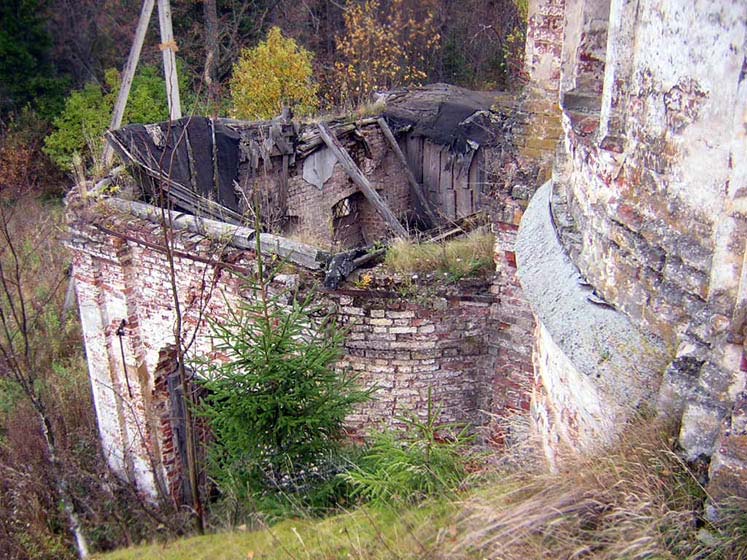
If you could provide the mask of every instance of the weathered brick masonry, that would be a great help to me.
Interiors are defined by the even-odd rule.
[[[330,245],[342,249],[373,243],[386,237],[388,231],[386,225],[372,206],[368,205],[356,186],[348,178],[341,166],[335,165],[331,176],[324,184],[324,189],[309,188],[301,173],[291,174],[289,182],[288,214],[294,222],[289,233],[295,236]],[[369,127],[362,132],[367,150],[354,150],[358,165],[371,183],[382,195],[390,209],[398,218],[405,218],[410,207],[409,188],[402,166],[376,127]],[[337,204],[347,200],[349,204],[344,217],[336,218],[330,210]],[[276,188],[271,181],[265,188]]]
[[[688,458],[709,461],[714,495],[747,494],[747,434],[744,423],[747,206],[745,162],[747,150],[746,15],[741,3],[646,2],[590,0],[560,2],[535,1],[536,10],[547,12],[550,4],[562,9],[564,40],[556,63],[544,62],[543,67],[560,69],[558,98],[563,112],[564,141],[552,183],[552,195],[536,202],[520,236],[529,287],[542,269],[531,265],[543,220],[551,220],[570,269],[568,291],[554,299],[536,290],[529,296],[541,326],[537,339],[538,387],[533,413],[545,432],[548,455],[563,444],[578,450],[595,443],[644,401],[682,420],[680,440]],[[638,348],[623,348],[631,341],[617,331],[605,337],[577,336],[602,324],[641,332]],[[637,364],[653,359],[647,371],[626,373],[618,368],[632,366],[625,356],[638,355]],[[619,321],[607,315],[592,325],[590,308],[618,309]],[[650,385],[649,389],[632,394],[612,381],[623,374],[631,386]],[[577,308],[571,306],[572,283],[585,294]],[[582,361],[600,361],[596,377]],[[565,307],[563,326],[557,323],[558,310]],[[552,215],[539,206],[551,199]],[[578,387],[588,383],[588,393]]]
[[[378,387],[373,401],[361,406],[347,421],[352,432],[361,434],[374,425],[397,423],[396,416],[412,412],[425,414],[429,389],[442,420],[487,425],[490,416],[528,407],[527,392],[522,389],[532,372],[527,336],[532,318],[517,296],[512,259],[495,279],[475,280],[441,289],[383,278],[386,289],[326,291],[320,294],[340,322],[350,330],[339,367],[353,369],[363,385]],[[174,371],[173,350],[175,315],[168,260],[160,224],[116,211],[103,204],[88,206],[71,200],[72,234],[69,242],[74,251],[74,270],[90,372],[104,448],[114,468],[151,496],[162,488],[178,499],[183,496],[181,451],[173,431],[178,414],[167,378]],[[176,289],[182,309],[185,341],[193,340],[189,355],[209,355],[223,360],[214,350],[204,318],[220,321],[229,306],[236,306],[240,298],[250,298],[240,276],[253,270],[254,252],[238,250],[225,242],[184,231],[168,231],[173,247]],[[279,291],[316,282],[309,271],[279,275],[272,288]],[[123,318],[126,322],[122,336],[116,335]]]
[[[495,360],[487,337],[494,323],[491,312],[497,300],[488,293],[470,295],[466,288],[458,295],[440,295],[401,297],[396,295],[354,290],[329,295],[338,305],[338,316],[350,331],[345,344],[346,355],[341,364],[360,374],[364,385],[378,387],[377,398],[354,414],[349,420],[353,426],[362,428],[377,424],[391,424],[397,415],[406,410],[422,415],[426,412],[429,387],[434,401],[440,408],[442,420],[482,424],[481,412],[521,406],[521,396],[508,394],[494,397],[490,388],[496,375]]]
[[[498,443],[505,434],[495,425],[512,412],[528,409],[532,374],[531,341],[535,323],[516,276],[515,240],[524,209],[539,184],[549,175],[560,127],[559,110],[549,94],[558,75],[552,68],[546,84],[518,95],[500,94],[493,108],[493,124],[500,127],[496,147],[479,151],[460,175],[450,149],[419,137],[401,139],[414,173],[429,185],[427,196],[452,219],[481,208],[488,212],[495,237],[496,277],[438,289],[430,282],[385,278],[382,285],[368,290],[345,289],[321,294],[341,323],[350,329],[340,367],[352,368],[365,385],[378,387],[374,400],[360,407],[348,420],[351,431],[359,434],[373,425],[395,423],[397,415],[412,411],[423,415],[429,390],[443,420],[464,422],[484,427],[485,441]],[[72,196],[70,211],[75,275],[90,372],[103,444],[114,470],[129,478],[149,495],[161,491],[183,499],[181,450],[175,430],[179,417],[169,380],[175,316],[170,272],[158,210],[151,210],[146,218],[112,210],[111,204],[77,200]],[[287,234],[337,249],[372,243],[389,235],[386,225],[336,162],[324,161],[330,153],[319,153],[319,162],[297,161],[288,173]],[[191,341],[190,355],[215,355],[204,318],[220,321],[227,308],[252,295],[243,289],[240,274],[253,270],[255,254],[228,244],[227,240],[181,230],[166,233],[174,246],[175,287],[183,313],[184,340]],[[342,140],[354,160],[397,217],[403,222],[414,208],[403,168],[377,127],[369,124],[359,130],[363,138]],[[280,155],[268,159],[264,174],[256,170],[249,152],[238,167],[245,200],[254,188],[267,193],[278,187]],[[287,290],[319,280],[309,270],[280,275],[275,290]],[[547,3],[546,16],[534,18],[556,34],[556,5]],[[307,163],[319,174],[329,174],[322,186],[310,184],[304,177]],[[244,129],[237,128],[242,144],[254,142]],[[436,86],[436,91],[449,93],[448,86]]]
[[[438,163],[427,167],[451,184],[429,186],[451,218],[463,202],[489,210],[495,241],[496,278],[488,284],[459,286],[451,291],[405,282],[369,290],[341,290],[324,294],[333,312],[351,329],[341,366],[358,371],[364,383],[379,386],[377,398],[349,418],[352,430],[391,421],[398,412],[422,407],[430,386],[445,419],[484,424],[488,415],[526,407],[531,384],[531,413],[549,459],[557,462],[560,450],[591,451],[620,431],[640,408],[653,407],[681,421],[680,442],[688,458],[709,463],[712,496],[747,495],[747,356],[745,349],[747,306],[747,20],[742,3],[638,0],[530,0],[526,53],[527,86],[521,94],[499,96],[492,112],[502,134],[498,149],[482,151],[464,186],[453,181],[453,153],[437,145]],[[171,282],[159,224],[74,205],[71,244],[87,354],[102,438],[113,467],[152,495],[159,487],[178,492],[179,459],[163,388],[174,321]],[[237,272],[253,267],[254,254],[183,230],[175,234],[176,291],[185,311],[186,337],[195,335],[192,353],[213,352],[202,317],[219,318],[246,294]],[[386,232],[386,228],[335,163],[325,188],[311,191],[296,168],[289,177],[288,215],[290,232],[342,247],[371,242]],[[374,129],[365,131],[366,144],[346,140],[354,158],[401,220],[412,204],[399,165]],[[275,290],[308,282],[309,272],[279,276]]]

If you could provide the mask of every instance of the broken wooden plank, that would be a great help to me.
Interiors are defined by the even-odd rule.
[[[324,144],[317,127],[307,128],[299,133],[297,140],[298,142],[295,151],[301,158],[305,157],[314,151],[320,146]],[[327,128],[333,131],[335,136],[339,138],[352,132],[361,127],[375,124],[377,119],[375,117],[371,117],[351,122],[347,121],[337,122],[330,122],[326,124]]]
[[[400,223],[378,193],[371,186],[369,182],[347,152],[334,135],[324,123],[319,123],[318,127],[323,140],[332,151],[339,162],[348,175],[359,188],[364,195],[394,232],[394,233],[403,238],[408,239],[410,235]]]
[[[472,204],[474,209],[476,210],[480,208],[482,202],[481,195],[483,185],[482,184],[484,180],[482,172],[482,151],[478,150],[474,156],[470,165],[468,176],[468,184],[472,191]]]
[[[329,261],[324,281],[324,288],[336,290],[343,281],[355,270],[361,266],[383,256],[387,249],[384,247],[377,249],[369,249],[361,248],[343,252],[332,256]]]
[[[439,191],[440,179],[440,146],[431,142],[428,140],[424,140],[423,145],[423,183],[433,204],[439,213],[441,212],[442,202],[442,198]]]
[[[260,247],[263,253],[276,254],[290,262],[312,270],[317,270],[326,267],[328,261],[330,257],[329,253],[315,247],[280,236],[268,233],[260,233]]]
[[[415,136],[411,134],[407,136],[406,143],[406,151],[409,165],[419,185],[423,183],[423,148],[424,138],[421,136]],[[425,185],[422,186],[425,190]]]
[[[455,193],[453,187],[453,171],[454,167],[453,162],[453,155],[448,148],[444,147],[440,151],[440,162],[439,191],[441,196],[442,206],[442,212],[448,219],[452,220],[456,219],[456,204]]]
[[[380,117],[377,122],[386,139],[405,170],[405,174],[412,190],[416,197],[420,207],[425,214],[427,221],[432,226],[437,223],[437,218],[427,198],[422,191],[422,187],[418,182],[413,173],[404,154],[400,148],[389,126],[384,118]]]
[[[460,162],[459,166],[460,172],[455,174],[453,178],[453,184],[456,200],[456,217],[458,218],[472,214],[475,210],[473,206],[473,198],[469,183],[468,169]],[[456,170],[457,164],[454,165]]]

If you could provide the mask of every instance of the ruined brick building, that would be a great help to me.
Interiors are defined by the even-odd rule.
[[[193,353],[212,352],[204,316],[219,319],[245,292],[237,272],[252,269],[254,235],[260,235],[264,251],[289,259],[296,268],[276,278],[277,289],[326,280],[325,302],[350,329],[341,366],[354,368],[364,382],[378,385],[377,399],[349,418],[352,429],[388,421],[400,411],[421,408],[430,386],[445,418],[482,424],[511,410],[529,408],[549,461],[557,461],[561,450],[584,451],[610,439],[638,409],[656,409],[681,419],[680,441],[688,458],[708,461],[713,494],[747,494],[747,418],[745,332],[747,309],[747,92],[747,12],[741,3],[631,0],[531,0],[527,36],[526,87],[518,94],[476,94],[440,85],[389,97],[382,117],[300,126],[283,119],[261,123],[200,119],[168,125],[127,127],[110,137],[131,167],[139,189],[133,196],[85,197],[77,190],[71,197],[71,248],[88,361],[102,439],[112,467],[150,494],[178,487],[181,459],[172,384],[174,314],[162,222],[169,218],[178,296],[185,307],[185,338],[194,338]],[[352,284],[344,278],[366,255],[357,249],[435,219],[457,221],[477,211],[487,212],[496,240],[494,278],[426,290],[417,298],[391,278],[375,278],[371,285]],[[258,208],[274,229],[260,234],[236,221]],[[161,212],[158,192],[166,192],[171,211]]]

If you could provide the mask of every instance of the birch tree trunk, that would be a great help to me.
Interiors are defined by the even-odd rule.
[[[62,285],[62,278],[51,282],[52,288],[43,297],[39,297],[41,284],[35,284],[33,279],[40,274],[29,265],[29,252],[19,249],[11,222],[20,220],[11,205],[0,204],[0,379],[9,379],[16,382],[32,406],[39,420],[39,428],[44,439],[46,458],[51,469],[55,495],[61,504],[80,559],[87,559],[89,555],[87,543],[75,507],[66,473],[59,458],[53,426],[38,382],[49,365],[38,359],[37,349],[42,343],[40,338],[46,334],[38,327],[38,315],[35,309],[46,309],[53,304],[56,290]],[[42,235],[52,235],[52,231],[42,230]]]
[[[68,483],[58,456],[54,434],[50,421],[42,404],[37,399],[32,399],[33,405],[37,413],[47,450],[48,457],[52,467],[58,496],[68,522],[69,529],[74,538],[78,557],[82,560],[89,558],[88,544],[82,529],[82,524],[75,510]]]

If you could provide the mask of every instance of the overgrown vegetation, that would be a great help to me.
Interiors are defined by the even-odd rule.
[[[66,99],[63,111],[53,121],[54,131],[46,137],[44,152],[63,170],[71,171],[76,158],[86,167],[98,163],[103,149],[103,135],[109,126],[114,105],[120,86],[120,76],[117,70],[111,69],[106,72],[103,86],[93,83],[86,84],[84,88],[74,92]],[[153,66],[140,68],[133,81],[123,123],[150,123],[168,120],[165,83],[159,69]]]
[[[492,273],[494,268],[493,257],[494,236],[479,229],[462,238],[441,242],[418,243],[414,241],[398,239],[388,248],[384,263],[389,270],[407,276],[435,273],[445,276],[447,281],[454,282],[466,277]]]
[[[388,430],[373,432],[370,442],[358,461],[345,473],[341,475],[352,487],[351,495],[378,506],[390,507],[397,504],[412,504],[434,496],[455,496],[455,491],[460,487],[467,488],[469,466],[475,462],[470,444],[475,443],[468,426],[438,423],[439,411],[433,409],[432,400],[429,394],[426,418],[422,421],[414,413],[402,419],[406,429],[399,431]]]
[[[295,520],[255,532],[237,532],[118,552],[104,558],[111,560],[143,559],[194,560],[221,558],[302,558],[307,559],[374,558],[475,560],[488,558],[532,560],[536,559],[577,558],[600,560],[639,559],[736,560],[747,558],[746,503],[736,500],[720,511],[719,523],[711,523],[704,517],[705,490],[677,454],[671,428],[649,418],[631,426],[617,443],[587,458],[567,458],[557,474],[525,467],[527,456],[514,457],[512,470],[504,471],[468,495],[403,509],[367,508],[321,521]]]
[[[20,199],[31,193],[35,195],[58,196],[64,191],[65,176],[42,151],[48,124],[33,110],[24,110],[13,117],[4,131],[0,130],[0,191],[9,199]]]
[[[224,498],[246,512],[282,516],[302,510],[320,511],[336,505],[342,481],[336,477],[343,468],[344,422],[354,405],[370,398],[370,392],[357,387],[356,378],[347,371],[337,371],[333,366],[340,357],[343,333],[311,292],[303,296],[296,292],[271,292],[272,275],[258,258],[256,277],[247,279],[247,289],[256,297],[244,299],[235,310],[229,306],[229,317],[211,322],[216,350],[228,358],[225,364],[204,359],[200,367],[208,394],[199,411],[208,420],[214,436],[210,454],[211,473]]]
[[[407,560],[439,558],[444,549],[452,544],[453,535],[449,530],[441,531],[442,527],[448,527],[456,509],[454,504],[446,500],[424,503],[408,509],[364,508],[319,520],[309,518],[287,520],[273,526],[254,531],[236,531],[209,535],[161,544],[122,550],[99,558],[109,560],[317,560],[363,559],[368,560]]]
[[[66,318],[63,309],[68,277],[69,256],[59,242],[64,230],[63,208],[59,202],[36,195],[33,183],[0,192],[0,557],[12,560],[62,560],[75,557],[74,532],[94,550],[106,550],[133,543],[156,533],[156,527],[163,522],[161,531],[174,534],[179,530],[179,516],[167,517],[168,507],[161,512],[140,500],[134,488],[110,476],[100,447],[88,376],[80,342],[81,332],[73,309]]]
[[[706,519],[704,507],[708,496],[695,475],[677,454],[675,431],[655,419],[642,419],[627,429],[615,444],[588,457],[565,457],[558,474],[513,474],[511,492],[487,493],[468,503],[460,549],[507,559],[550,558],[591,558],[600,560],[635,559],[693,559],[732,560],[747,558],[747,541],[745,537],[745,502],[723,512],[719,524],[713,524]]]

